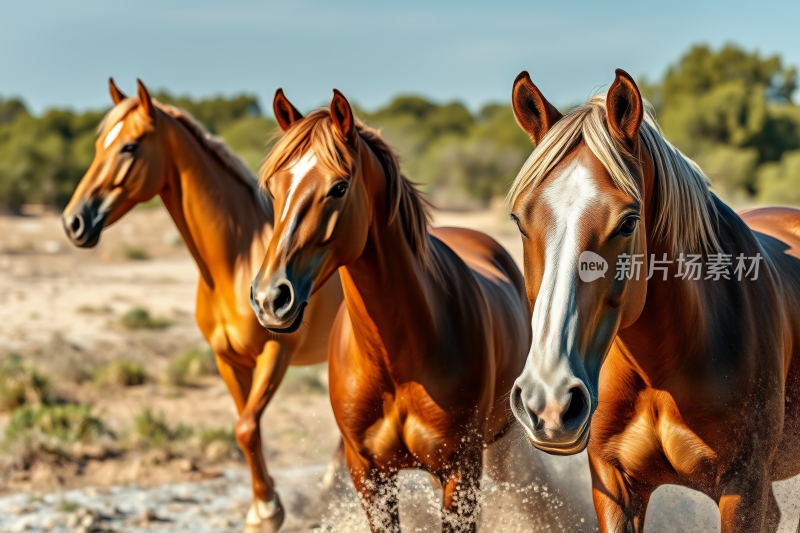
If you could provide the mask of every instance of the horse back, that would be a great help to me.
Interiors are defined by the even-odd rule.
[[[452,250],[469,269],[476,282],[486,306],[487,319],[491,321],[492,336],[496,377],[495,382],[495,395],[498,399],[507,394],[524,365],[530,343],[530,311],[525,290],[524,279],[514,261],[505,249],[491,237],[476,231],[460,228],[443,227],[431,230],[431,234]],[[506,402],[499,402],[504,410]],[[479,302],[468,302],[470,306]]]
[[[771,207],[748,210],[739,215],[754,232],[776,274],[779,295],[784,308],[788,323],[785,329],[791,344],[784,357],[784,418],[783,429],[771,469],[772,480],[787,479],[800,473],[800,358],[797,353],[800,349],[800,210],[788,208]]]
[[[789,321],[794,343],[793,351],[800,349],[800,299],[800,210],[790,208],[771,207],[748,210],[740,214],[742,219],[754,233],[765,254],[774,275],[778,297]],[[789,362],[787,358],[786,363],[787,371]]]

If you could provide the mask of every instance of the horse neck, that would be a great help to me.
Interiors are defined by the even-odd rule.
[[[627,328],[619,330],[616,345],[630,364],[647,377],[650,383],[663,383],[681,372],[695,373],[710,363],[710,352],[723,347],[715,345],[723,338],[716,329],[731,325],[720,323],[719,310],[735,307],[737,301],[741,302],[743,286],[739,281],[705,280],[706,272],[704,268],[700,280],[690,281],[674,278],[677,270],[676,255],[671,244],[652,234],[655,215],[653,191],[657,177],[652,167],[652,160],[645,150],[644,157],[645,177],[644,181],[647,228],[647,265],[653,256],[659,261],[664,255],[673,260],[665,282],[658,270],[648,282],[645,305],[639,319]],[[759,248],[752,233],[738,216],[715,198],[719,212],[718,237],[722,245],[722,252],[735,256],[741,251],[752,257]]]
[[[360,258],[340,269],[343,291],[354,335],[363,355],[372,360],[379,360],[395,371],[413,370],[419,361],[414,355],[424,356],[427,347],[436,340],[434,284],[426,269],[420,263],[407,241],[401,222],[397,218],[390,225],[386,197],[386,179],[383,169],[371,150],[362,149],[362,175],[370,195],[373,210],[366,244]]]
[[[162,114],[158,117],[164,119],[166,145],[165,150],[171,157],[164,187],[161,193],[161,197],[197,264],[204,282],[212,289],[220,283],[233,281],[239,260],[243,257],[248,261],[263,257],[264,250],[255,250],[263,240],[263,233],[268,227],[269,220],[250,189],[228,170],[182,125],[172,118]]]

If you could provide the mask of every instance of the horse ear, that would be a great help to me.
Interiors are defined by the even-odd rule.
[[[109,84],[109,90],[111,98],[115,106],[119,104],[123,100],[128,97],[120,90],[118,88],[115,84],[113,77],[110,77],[108,82]]]
[[[151,122],[156,120],[156,108],[146,88],[140,79],[137,78],[138,94],[140,105],[145,115],[149,117]]]
[[[523,71],[515,79],[512,92],[512,104],[515,117],[521,128],[530,136],[534,143],[538,144],[550,128],[563,116],[553,105],[549,103],[539,90],[532,82],[527,71]]]
[[[330,106],[330,111],[333,122],[340,133],[352,148],[357,148],[357,134],[355,125],[355,121],[350,104],[340,91],[333,88],[334,96]]]
[[[277,121],[282,131],[286,131],[293,123],[303,118],[303,116],[284,95],[282,88],[278,88],[275,94],[273,102],[273,110]]]
[[[643,101],[638,88],[631,76],[622,69],[616,69],[616,78],[608,92],[606,102],[608,126],[612,135],[618,142],[622,142],[628,149],[632,150],[637,146],[639,129],[643,119]]]

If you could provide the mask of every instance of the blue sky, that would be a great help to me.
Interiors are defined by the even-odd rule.
[[[275,89],[281,85],[290,99],[304,111],[329,100],[333,86],[360,105],[373,109],[398,94],[416,93],[440,101],[458,99],[473,108],[490,101],[507,102],[514,77],[524,68],[549,99],[559,105],[586,98],[594,88],[613,82],[613,68],[622,67],[635,76],[659,77],[692,43],[704,42],[716,46],[731,41],[766,54],[779,53],[788,64],[800,65],[800,1],[714,2],[675,0],[668,2],[592,2],[567,0],[542,2],[405,1],[401,2],[296,0],[281,3],[247,0],[216,2],[198,0],[113,2],[30,0],[4,3],[0,25],[0,96],[20,95],[35,112],[54,105],[78,109],[103,107],[109,103],[105,80],[112,74],[124,91],[133,92],[137,76],[151,87],[194,96],[248,92],[257,94],[267,110]]]

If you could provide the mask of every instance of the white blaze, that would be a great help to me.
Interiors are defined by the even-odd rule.
[[[310,172],[317,163],[317,159],[312,149],[304,154],[301,159],[290,168],[290,172],[292,173],[292,181],[286,199],[283,212],[282,211],[281,222],[285,219],[293,196],[295,192],[305,176]]]
[[[112,144],[119,134],[121,130],[123,125],[123,121],[120,121],[110,130],[105,139],[104,144],[104,149],[106,149]]]
[[[571,349],[577,334],[577,320],[576,295],[578,260],[581,252],[579,238],[580,222],[598,194],[596,187],[591,179],[589,170],[576,161],[566,169],[559,179],[553,182],[541,196],[556,218],[556,223],[545,244],[545,267],[540,291],[535,304],[532,319],[532,343],[528,361],[533,360],[536,354],[539,363],[552,368],[560,354],[568,353]]]

